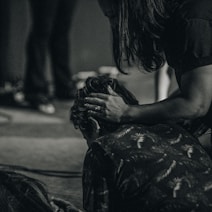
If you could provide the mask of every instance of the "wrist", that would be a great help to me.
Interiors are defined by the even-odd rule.
[[[132,115],[132,110],[133,106],[131,105],[127,105],[126,108],[123,113],[120,119],[120,124],[127,124],[132,122],[132,118],[131,113]]]

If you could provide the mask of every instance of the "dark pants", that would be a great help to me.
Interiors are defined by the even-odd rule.
[[[8,59],[9,53],[8,49],[10,36],[9,31],[11,27],[10,14],[10,12],[11,2],[7,0],[0,0],[0,26],[2,30],[0,32],[0,47],[1,45],[0,52],[0,87],[3,87],[6,80],[7,81],[9,79],[9,75],[7,72],[8,68],[9,69],[8,65],[9,63]]]
[[[69,89],[70,82],[72,76],[70,68],[70,32],[73,12],[76,0],[30,0],[31,11],[32,15],[32,23],[31,34],[30,32],[27,48],[27,62],[26,66],[25,87],[25,93],[30,95],[31,94],[41,94],[48,95],[48,86],[47,79],[46,66],[47,52],[49,52],[52,67],[53,79],[54,79],[56,92],[59,90],[64,90]]]

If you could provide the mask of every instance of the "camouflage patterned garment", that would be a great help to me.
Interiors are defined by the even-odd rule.
[[[133,125],[125,125],[119,128],[116,132],[100,138],[93,143],[87,152],[84,163],[83,186],[83,195],[84,207],[87,212],[184,212],[212,212],[212,163],[210,158],[197,140],[183,129],[174,125],[165,125],[161,124],[153,126]]]

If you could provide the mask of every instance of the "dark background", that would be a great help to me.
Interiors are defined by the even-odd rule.
[[[73,23],[73,27],[70,36],[72,45],[70,47],[71,51],[70,64],[74,73],[81,71],[86,71],[95,70],[102,65],[112,65],[111,44],[111,39],[108,20],[104,16],[101,11],[96,0],[78,0],[78,4],[76,8]],[[11,80],[18,78],[22,78],[24,76],[25,56],[25,47],[28,34],[30,27],[30,14],[28,2],[27,0],[0,0],[0,28],[1,26],[0,35],[0,79]]]

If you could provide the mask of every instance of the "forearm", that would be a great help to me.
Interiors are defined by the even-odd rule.
[[[127,110],[124,114],[121,119],[121,123],[139,123],[150,124],[155,123],[170,122],[174,122],[182,120],[191,119],[198,117],[202,115],[198,107],[194,106],[194,104],[188,100],[179,96],[178,97],[172,98],[159,102],[151,104],[142,105],[134,106],[129,106]]]

